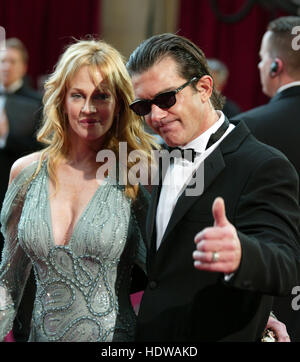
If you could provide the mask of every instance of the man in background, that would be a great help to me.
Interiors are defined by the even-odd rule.
[[[208,64],[211,74],[213,78],[215,87],[218,92],[222,94],[227,83],[229,75],[228,67],[222,62],[220,60],[211,58],[212,59],[207,59]],[[224,105],[222,110],[225,115],[230,118],[238,114],[242,111],[238,104],[226,96]]]
[[[266,104],[235,116],[233,119],[245,121],[250,130],[259,140],[280,150],[285,154],[295,167],[298,174],[300,177],[300,156],[299,147],[300,125],[299,113],[300,105],[300,50],[295,49],[296,33],[293,34],[293,29],[300,25],[300,17],[290,16],[275,19],[270,23],[261,41],[259,69],[262,88],[262,91],[272,99]],[[292,341],[300,341],[300,311],[293,310],[292,305],[292,301],[295,296],[291,291],[290,296],[285,298],[275,298],[273,309],[276,316],[286,325]]]
[[[0,191],[0,198],[1,206],[8,183],[9,171],[13,162],[18,158],[39,148],[35,138],[35,132],[41,116],[42,103],[41,102],[41,95],[30,86],[26,76],[28,64],[28,53],[23,43],[18,39],[14,38],[6,39],[6,50],[0,52],[0,157],[1,177],[0,182],[1,186]]]
[[[0,205],[2,208],[2,203],[7,189],[10,169],[15,160],[40,148],[35,138],[35,133],[41,118],[42,110],[42,104],[41,95],[30,86],[26,76],[28,64],[28,53],[23,43],[18,38],[11,38],[6,40],[6,50],[0,52],[0,176]],[[27,339],[29,329],[35,285],[33,279],[33,275],[31,275],[28,281],[16,320],[14,327],[14,336],[17,341],[23,341]],[[0,233],[0,250],[2,250],[3,242],[3,237]]]

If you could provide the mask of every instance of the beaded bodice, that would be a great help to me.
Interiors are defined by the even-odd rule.
[[[30,270],[30,265],[33,264],[37,288],[32,321],[30,341],[133,341],[136,318],[130,302],[129,294],[131,269],[134,262],[143,263],[145,258],[145,250],[139,227],[131,203],[125,196],[122,188],[108,179],[97,190],[80,217],[66,246],[56,246],[53,239],[49,198],[49,178],[45,162],[38,175],[29,185],[19,217],[15,215],[12,217],[10,209],[18,209],[16,200],[21,200],[16,189],[22,190],[20,178],[10,186],[4,204],[1,216],[2,226],[6,241],[0,273],[0,330],[2,340],[11,326],[24,284]],[[14,235],[11,223],[17,221],[18,235]]]

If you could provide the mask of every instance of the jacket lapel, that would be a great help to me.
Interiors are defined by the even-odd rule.
[[[158,159],[158,185],[152,185],[151,200],[149,207],[146,224],[147,242],[148,250],[150,250],[154,243],[156,249],[156,213],[160,194],[162,185],[162,181],[165,176],[166,171],[166,167],[164,167],[164,163],[161,157],[159,158]],[[164,151],[166,150],[162,150],[162,157],[164,157]]]
[[[146,224],[146,228],[147,242],[148,250],[150,250],[151,244],[151,240],[155,237],[156,239],[156,234],[155,230],[156,224],[156,212],[160,193],[161,189],[161,185],[157,185],[152,187],[151,200],[148,212]]]
[[[204,160],[204,165],[200,166],[200,168],[195,172],[200,172],[196,179],[198,184],[202,183],[202,187],[201,194],[195,195],[188,195],[188,188],[182,193],[177,202],[172,214],[166,230],[161,243],[167,238],[169,233],[176,225],[186,213],[189,208],[197,201],[209,186],[217,177],[224,168],[225,164],[223,156],[221,151],[219,147]],[[202,180],[204,175],[204,179],[202,182]]]

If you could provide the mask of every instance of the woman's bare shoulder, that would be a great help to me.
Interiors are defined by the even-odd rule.
[[[10,171],[9,184],[21,173],[24,169],[25,168],[34,162],[39,160],[41,155],[41,152],[37,152],[30,154],[20,158],[16,160],[12,166]]]

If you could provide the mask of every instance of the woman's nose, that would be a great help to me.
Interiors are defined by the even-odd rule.
[[[86,100],[86,101],[83,107],[82,108],[82,112],[87,113],[94,113],[96,112],[96,108],[91,100]]]

